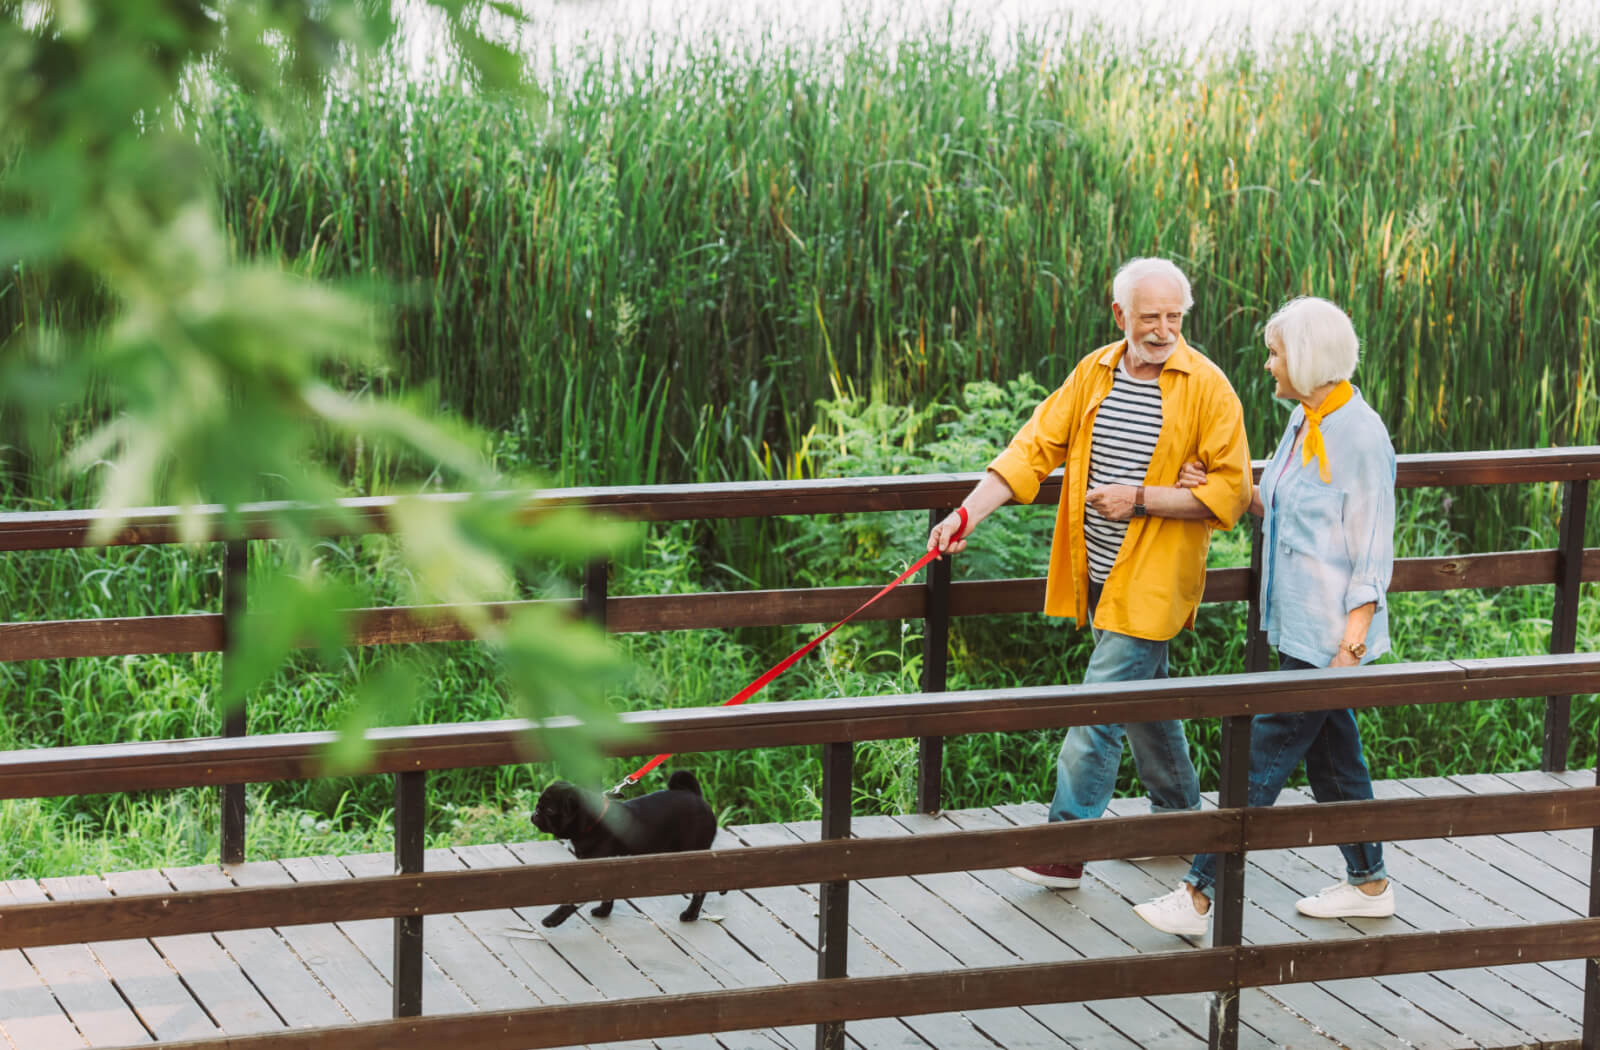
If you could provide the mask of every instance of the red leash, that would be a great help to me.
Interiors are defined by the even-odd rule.
[[[941,555],[939,550],[930,550],[910,567],[849,614],[826,631],[811,640],[769,669],[720,706],[733,706],[743,703],[788,669],[836,631]],[[664,753],[656,755],[605,794],[618,795],[669,758],[672,753]],[[959,539],[967,533],[969,517],[964,507],[958,507],[956,511],[960,520],[960,528],[954,539]]]

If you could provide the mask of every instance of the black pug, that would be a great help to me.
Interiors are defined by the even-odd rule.
[[[530,818],[534,827],[555,837],[568,840],[575,858],[588,859],[708,849],[717,834],[716,817],[703,797],[696,777],[684,769],[671,774],[667,789],[624,801],[581,789],[566,781],[556,781],[543,791]],[[541,920],[546,927],[558,926],[576,912],[578,904],[562,904]],[[681,921],[693,921],[699,916],[706,893],[695,893],[686,909],[679,915]],[[606,899],[590,910],[594,917],[608,917],[615,901]]]

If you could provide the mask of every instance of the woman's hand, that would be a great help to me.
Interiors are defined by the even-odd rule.
[[[1337,668],[1359,666],[1360,660],[1356,657],[1347,649],[1341,646],[1337,651],[1335,657],[1328,667]]]
[[[1181,467],[1176,483],[1177,488],[1196,488],[1202,486],[1207,480],[1208,475],[1202,463],[1197,460],[1186,463]]]

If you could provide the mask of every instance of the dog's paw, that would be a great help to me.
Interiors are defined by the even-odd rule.
[[[589,913],[592,916],[602,918],[608,917],[612,911],[614,902],[610,901],[606,901],[594,906]]]
[[[560,925],[564,920],[564,918],[551,913],[542,919],[542,925],[548,928],[553,928]]]

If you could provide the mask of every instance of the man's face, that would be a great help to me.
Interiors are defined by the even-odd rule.
[[[1131,308],[1125,313],[1120,304],[1113,304],[1114,319],[1127,338],[1129,353],[1137,363],[1153,365],[1163,364],[1170,356],[1180,339],[1184,310],[1182,289],[1176,282],[1162,278],[1149,278],[1134,287],[1130,295]]]

